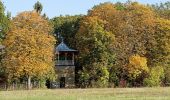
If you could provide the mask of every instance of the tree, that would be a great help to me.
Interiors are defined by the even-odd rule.
[[[137,53],[136,55],[132,55],[129,59],[129,63],[126,68],[127,72],[127,76],[131,79],[129,80],[135,81],[135,80],[140,78],[140,81],[139,83],[138,81],[138,85],[141,81],[142,84],[144,78],[145,78],[149,71],[149,68],[147,66],[147,59],[144,57],[140,57]],[[131,83],[134,85],[135,85],[133,82]]]
[[[144,79],[144,85],[147,86],[151,87],[156,86],[160,86],[162,82],[162,80],[164,77],[164,70],[162,66],[158,66],[151,68],[151,69],[149,73],[149,76],[148,77]]]
[[[10,21],[11,19],[11,12],[7,11],[7,17]]]
[[[118,3],[114,4],[110,3],[105,3],[98,5],[94,7],[88,12],[88,16],[95,17],[97,17],[101,20],[107,22],[104,24],[105,30],[114,33],[115,37],[115,41],[113,45],[113,51],[115,52],[116,56],[115,58],[116,60],[113,68],[116,68],[116,74],[112,74],[115,76],[118,76],[119,79],[123,78],[124,79],[130,81],[128,77],[127,76],[127,70],[126,70],[129,64],[129,58],[136,54],[140,55],[142,57],[146,57],[147,61],[147,65],[150,69],[150,67],[161,66],[165,68],[165,80],[161,80],[161,81],[165,81],[166,79],[166,83],[169,82],[169,67],[168,67],[170,62],[169,53],[169,25],[169,11],[170,5],[169,7],[169,2],[163,3],[159,5],[155,8],[153,9],[147,6],[140,4],[136,2],[130,2],[126,3]],[[139,82],[136,80],[138,83],[142,83],[141,81]],[[144,74],[141,74],[145,76],[142,77],[146,77]]]
[[[52,29],[52,28],[48,21],[44,19],[38,14],[35,12],[22,12],[12,19],[12,27],[11,27],[9,32],[7,32],[6,37],[3,43],[6,47],[6,53],[4,58],[3,61],[6,71],[9,80],[16,79],[23,77],[26,77],[28,82],[28,87],[30,90],[31,86],[31,78],[35,77],[42,78],[46,77],[49,73],[54,72],[54,60],[53,62],[54,54],[54,48],[55,40],[53,36],[51,35]]]
[[[159,17],[166,19],[170,19],[170,3],[168,0],[167,2],[158,4],[154,4],[150,5],[149,6],[154,9],[155,13],[156,12]]]
[[[4,6],[1,0],[0,2],[0,31],[1,29],[0,34],[0,43],[1,43],[4,37],[4,35],[9,29],[10,25],[10,21],[7,16],[6,16],[4,12],[5,10]]]
[[[113,75],[120,79],[124,79],[127,80],[126,70],[125,70],[129,62],[129,58],[134,54],[138,54],[147,58],[150,57],[151,52],[150,51],[154,49],[152,48],[155,44],[156,42],[154,38],[155,30],[155,25],[156,17],[154,11],[148,7],[144,5],[142,5],[136,2],[130,2],[122,4],[120,3],[115,4],[109,3],[105,3],[98,5],[94,7],[88,12],[88,16],[94,17],[98,17],[101,20],[105,22],[104,25],[104,29],[110,32],[115,35],[115,41],[112,45],[113,51],[114,51],[116,56],[115,58],[116,60],[113,68],[114,68],[116,75]],[[148,63],[150,67],[150,65],[151,61],[149,58]]]
[[[95,6],[90,10],[88,12],[88,16],[92,16],[91,17],[95,16],[102,20],[106,22],[104,26],[107,31],[112,31],[116,29],[116,24],[112,22],[118,21],[117,22],[119,21],[119,17],[121,16],[117,16],[119,12],[117,10],[114,4],[113,4],[109,2],[105,2],[107,3],[102,3],[99,5]]]
[[[155,48],[154,51],[153,53],[152,51],[152,55],[154,56],[151,56],[155,59],[152,59],[152,62],[154,62],[154,66],[161,66],[163,67],[165,71],[164,70],[165,74],[165,81],[164,79],[165,84],[166,84],[170,83],[169,75],[170,75],[169,73],[170,69],[170,44],[169,46],[170,42],[170,20],[159,18],[158,17],[158,21],[157,19],[155,30],[156,30],[155,36],[156,44],[154,48]]]
[[[169,64],[170,60],[169,62],[170,56],[170,44],[169,46],[170,42],[169,38],[170,36],[170,20],[162,19],[158,19],[156,23],[155,31],[156,29],[155,38],[155,39],[157,43],[155,51],[155,60],[154,58],[155,62],[155,63],[160,64],[157,62],[159,62],[166,65],[167,64]]]
[[[114,41],[114,35],[110,32],[106,32],[108,31],[104,30],[104,21],[101,20],[96,17],[86,17],[81,21],[79,30],[77,34],[76,35],[76,40],[80,42],[77,42],[76,44],[77,48],[79,51],[79,62],[81,66],[82,64],[82,70],[80,80],[81,81],[83,86],[86,87],[104,87],[108,86],[109,76],[109,70],[111,66],[112,68],[112,64],[114,60],[114,54],[112,50],[111,46]]]
[[[5,33],[9,30],[10,24],[10,19],[9,21],[8,16],[6,16],[4,12],[5,10],[5,8],[1,0],[0,3],[0,45],[1,45],[3,40],[5,36]],[[4,70],[6,69],[3,68],[1,60],[2,60],[3,56],[3,52],[1,50],[0,55],[0,82],[5,82],[6,81],[5,77],[6,79],[5,72]]]
[[[76,41],[75,36],[78,30],[79,30],[79,26],[80,26],[79,24],[83,17],[83,15],[77,15],[73,16],[65,15],[67,16],[63,16],[55,17],[51,19],[50,20],[51,24],[52,22],[54,26],[54,34],[56,38],[59,42],[58,43],[62,42],[61,41],[61,36],[63,37],[64,41],[69,47],[73,48],[77,48],[76,45],[77,39]],[[79,63],[77,59],[77,55],[75,58],[76,59],[75,62],[76,60],[75,65],[76,65],[75,70],[75,84],[78,85],[80,84],[78,82],[79,78],[78,71],[80,70]]]
[[[137,54],[138,54],[141,56],[149,57],[147,55],[147,50],[152,48],[153,43],[155,43],[154,38],[154,33],[155,17],[154,12],[149,8],[143,5],[136,3],[125,4],[125,10],[121,10],[120,13],[119,22],[115,21],[114,23],[118,23],[117,28],[115,32],[116,41],[114,45],[114,50],[116,54],[116,63],[115,65],[119,67],[120,72],[119,77],[128,80],[126,76],[126,70],[123,70],[128,66],[125,66],[129,63],[129,59],[132,55]],[[150,63],[149,61],[148,63]]]
[[[65,16],[53,17],[55,18],[51,19],[51,23],[52,22],[54,26],[54,30],[56,37],[57,40],[61,42],[61,41],[58,37],[59,33],[64,39],[64,42],[69,45],[69,47],[75,48],[76,40],[74,39],[75,35],[77,32],[79,28],[79,23],[83,16],[81,15],[77,15],[73,16]]]
[[[43,6],[42,5],[38,0],[34,5],[33,7],[35,11],[39,14],[41,14],[41,13],[43,9]]]

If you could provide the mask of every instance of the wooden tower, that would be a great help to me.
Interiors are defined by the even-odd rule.
[[[71,88],[75,87],[75,70],[74,57],[77,51],[78,50],[75,50],[70,48],[62,41],[56,48],[56,70],[58,77],[58,79],[57,79],[59,83],[60,88]]]

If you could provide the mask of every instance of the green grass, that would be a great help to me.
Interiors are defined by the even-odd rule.
[[[46,90],[32,90],[26,91],[28,90],[8,91],[0,91],[0,100],[170,100],[170,87],[166,87],[168,88],[119,88],[101,89],[64,89]]]

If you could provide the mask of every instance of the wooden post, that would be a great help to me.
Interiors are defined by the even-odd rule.
[[[74,66],[74,53],[73,51],[72,59],[72,63]]]
[[[65,60],[67,60],[67,53],[65,53]]]
[[[14,81],[12,84],[12,89],[14,90],[15,89],[14,85]]]
[[[67,58],[67,53],[65,53],[65,61],[64,65],[68,65]]]
[[[58,51],[57,55],[58,54],[57,64],[55,65],[59,65],[59,57],[60,53]]]
[[[31,87],[31,78],[32,77],[28,76],[28,88],[30,91]]]
[[[7,90],[7,85],[5,83],[5,90]]]

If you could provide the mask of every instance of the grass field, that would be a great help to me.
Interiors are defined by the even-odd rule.
[[[28,90],[8,91],[0,91],[0,100],[170,100],[170,87],[166,88],[120,88],[102,89],[64,89],[46,90],[32,90],[26,91]]]

